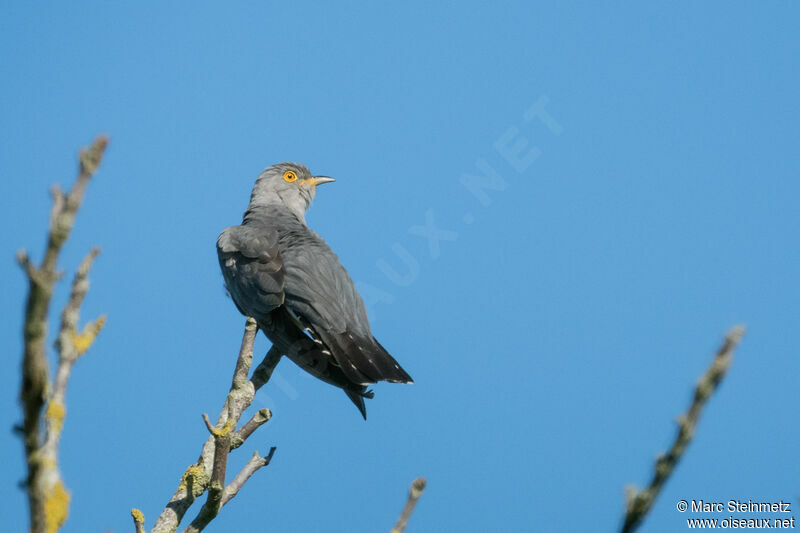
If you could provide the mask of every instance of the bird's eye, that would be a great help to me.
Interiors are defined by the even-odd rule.
[[[287,182],[293,182],[297,180],[298,178],[295,172],[291,171],[286,171],[283,175],[283,179]]]

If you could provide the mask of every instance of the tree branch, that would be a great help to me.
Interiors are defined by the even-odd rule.
[[[279,362],[282,356],[282,354],[273,346],[262,361],[256,368],[253,373],[251,380],[253,384],[255,391],[258,391],[264,384],[268,382],[275,368]]]
[[[710,367],[700,379],[696,388],[691,406],[687,412],[678,418],[679,431],[673,444],[667,453],[660,456],[656,462],[654,475],[649,486],[639,492],[633,487],[627,487],[627,500],[626,511],[621,532],[628,533],[635,531],[642,522],[652,507],[661,489],[682,457],[693,437],[704,406],[715,391],[731,366],[733,355],[745,332],[745,326],[736,326],[727,334]]]
[[[391,531],[391,533],[403,533],[414,510],[419,498],[425,489],[427,483],[425,478],[419,477],[412,482],[406,503],[401,513],[395,526]]]
[[[22,431],[27,467],[27,490],[31,533],[51,533],[57,531],[67,518],[69,495],[61,481],[55,454],[65,412],[63,400],[69,369],[61,370],[63,354],[59,345],[59,373],[61,380],[57,382],[52,395],[45,345],[47,334],[47,317],[55,283],[60,276],[56,269],[58,256],[73,227],[76,214],[82,203],[87,185],[100,163],[108,142],[107,137],[99,136],[88,149],[80,151],[80,170],[71,190],[66,196],[57,187],[53,188],[53,206],[51,211],[47,245],[41,265],[37,268],[24,251],[19,252],[17,258],[28,279],[29,289],[25,310],[24,343],[20,397],[23,413]],[[76,275],[73,285],[73,293],[67,305],[70,309],[69,314],[76,322],[80,304],[88,288],[86,279],[93,254],[91,258],[81,264],[86,267]],[[42,417],[45,404],[50,401],[46,411],[47,431],[44,440],[41,433]]]
[[[272,415],[271,410],[264,408],[258,410],[248,422],[238,430],[236,431],[232,437],[231,448],[234,449],[242,445],[252,433],[262,425],[270,420]]]
[[[231,387],[215,425],[212,425],[207,415],[203,417],[210,434],[196,463],[187,468],[182,477],[180,485],[159,517],[151,533],[163,533],[176,531],[185,514],[197,498],[207,490],[207,499],[197,516],[184,531],[192,533],[202,531],[221,509],[238,491],[244,483],[259,468],[268,464],[274,453],[274,447],[266,458],[259,458],[261,465],[252,458],[245,467],[226,488],[225,481],[228,453],[243,443],[255,430],[270,419],[272,413],[267,409],[260,409],[240,430],[234,431],[243,413],[252,403],[256,391],[268,381],[282,355],[273,347],[254,371],[251,379],[247,379],[252,364],[254,340],[258,329],[255,319],[248,318],[234,372]]]
[[[143,513],[139,510],[134,507],[131,511],[131,515],[134,522],[135,530],[136,533],[145,533],[145,529],[144,524],[145,519]]]
[[[223,506],[236,495],[247,480],[260,468],[269,464],[276,450],[276,447],[271,447],[267,457],[260,457],[257,451],[254,451],[253,455],[248,462],[229,485],[225,487],[222,497],[221,505]]]
[[[224,489],[227,464],[227,458],[231,448],[232,427],[230,423],[234,418],[230,418],[221,428],[212,426],[207,414],[203,414],[204,421],[214,441],[214,451],[212,471],[207,491],[207,499],[197,516],[184,531],[188,533],[199,533],[216,517],[222,505],[222,494]],[[237,363],[237,372],[240,367]],[[236,381],[236,372],[234,379]]]
[[[55,380],[52,393],[49,399],[46,418],[48,429],[44,447],[46,455],[55,457],[65,414],[65,397],[66,389],[73,365],[88,348],[96,337],[105,322],[105,317],[101,316],[93,323],[88,324],[85,328],[83,333],[79,334],[75,330],[79,319],[80,307],[89,288],[88,274],[95,258],[99,252],[99,248],[93,248],[81,262],[73,280],[71,293],[69,299],[62,312],[60,331],[56,343],[56,348],[59,356]],[[53,416],[57,411],[61,416]]]

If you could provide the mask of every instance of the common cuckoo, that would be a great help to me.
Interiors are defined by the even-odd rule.
[[[217,239],[217,252],[226,287],[240,312],[255,319],[274,347],[312,375],[344,390],[366,420],[364,398],[374,397],[366,386],[377,382],[412,383],[411,377],[372,335],[364,304],[347,272],[325,241],[305,224],[305,213],[315,196],[317,186],[335,180],[322,176],[313,176],[304,165],[292,163],[281,163],[268,168],[257,177],[242,224],[226,228]]]

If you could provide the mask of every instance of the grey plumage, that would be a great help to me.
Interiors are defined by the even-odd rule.
[[[367,385],[380,381],[411,383],[412,379],[372,335],[364,304],[346,270],[324,240],[305,224],[305,212],[315,196],[317,186],[333,179],[311,175],[305,165],[282,163],[268,168],[257,178],[242,225],[227,227],[217,240],[218,257],[227,289],[240,312],[257,320],[259,327],[279,350],[302,368],[320,379],[343,389],[366,419],[364,398],[373,396]]]

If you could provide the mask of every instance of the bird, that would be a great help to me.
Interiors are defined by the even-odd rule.
[[[365,398],[374,398],[374,393],[367,387],[380,381],[396,383],[413,383],[412,378],[373,336],[364,303],[347,271],[327,243],[306,224],[305,215],[315,197],[318,186],[336,181],[329,176],[314,176],[304,164],[284,162],[267,167],[257,178],[241,224],[225,228],[218,237],[216,247],[226,289],[240,313],[256,320],[258,326],[277,350],[313,376],[343,390],[366,420]]]

